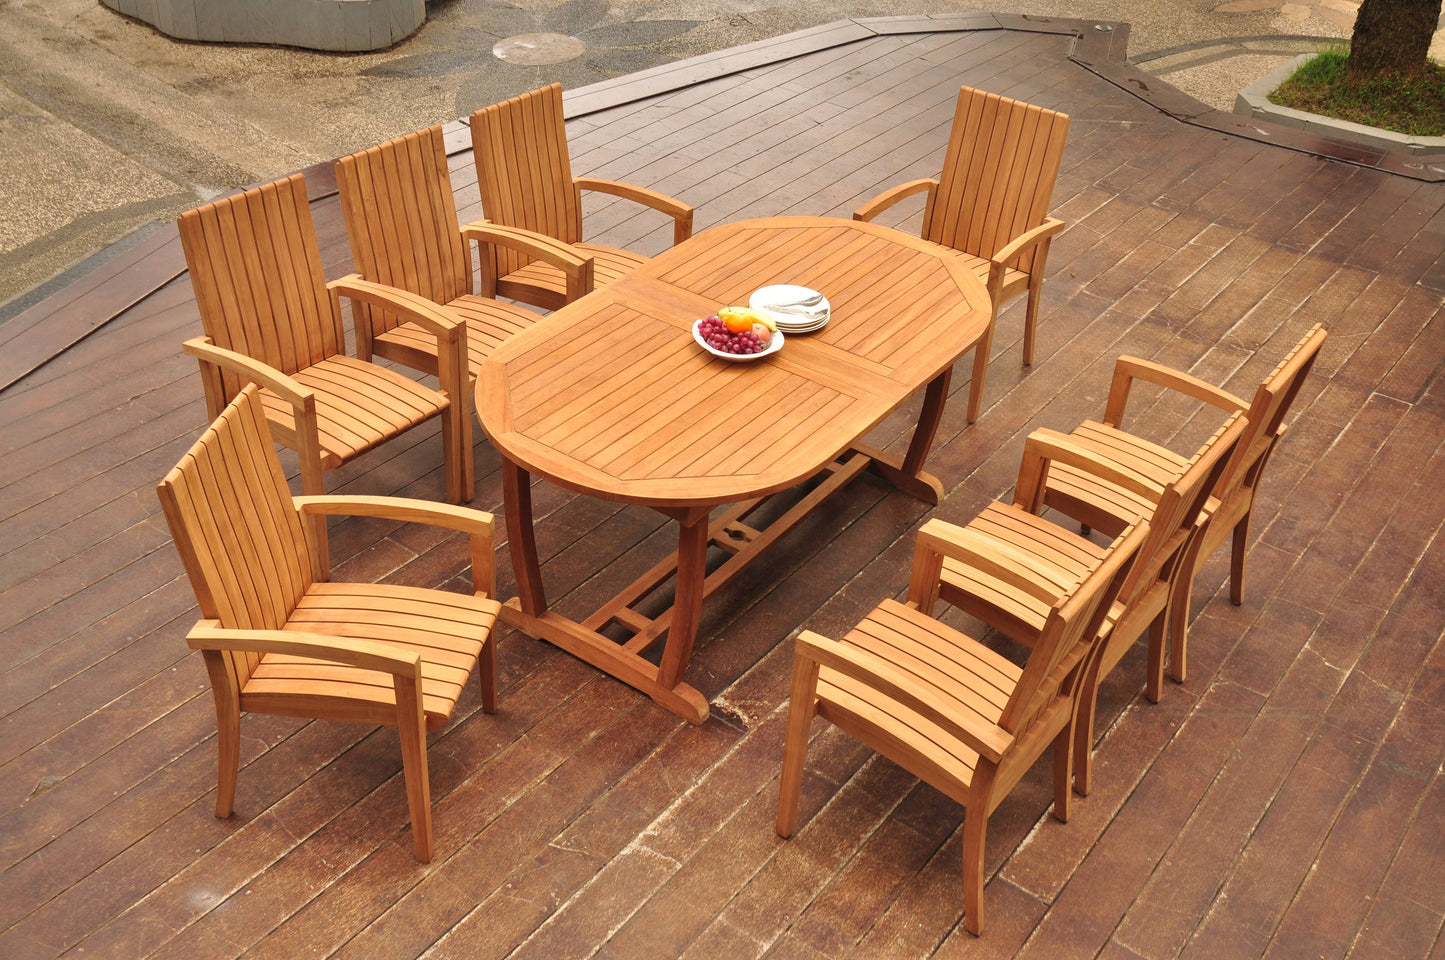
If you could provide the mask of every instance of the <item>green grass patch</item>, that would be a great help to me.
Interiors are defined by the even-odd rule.
[[[1269,95],[1269,101],[1281,106],[1414,136],[1445,136],[1445,68],[1431,61],[1420,76],[1397,75],[1354,83],[1347,78],[1345,69],[1348,51],[1344,49],[1328,49],[1302,64],[1290,78]]]

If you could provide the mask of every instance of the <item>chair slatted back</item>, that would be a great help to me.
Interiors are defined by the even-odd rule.
[[[218,346],[245,354],[289,375],[343,350],[344,337],[340,316],[326,286],[303,175],[298,174],[183,213],[177,224],[205,332]],[[245,382],[232,372],[222,372],[224,399],[229,402]]]
[[[1146,524],[1138,523],[1127,528],[1111,544],[1100,563],[1072,590],[1061,597],[1052,607],[1018,682],[1000,718],[999,725],[1018,736],[1024,732],[1059,695],[1067,676],[1083,662],[1089,646],[1097,640],[1103,619],[1119,593],[1131,569],[1137,566],[1140,549],[1150,534]]]
[[[1322,325],[1316,324],[1282,361],[1258,388],[1248,412],[1249,425],[1214,494],[1224,503],[1235,497],[1242,486],[1254,484],[1269,454],[1283,433],[1282,423],[1318,355],[1326,336]]]
[[[561,83],[556,83],[476,111],[471,118],[473,151],[484,214],[491,222],[535,231],[570,244],[582,240],[580,199],[571,171],[564,121]],[[501,277],[523,265],[530,259],[511,250],[497,249],[498,273]]]
[[[355,269],[368,280],[403,289],[443,305],[472,291],[472,264],[460,232],[441,126],[437,125],[338,160],[336,174]],[[371,332],[383,333],[402,321],[394,314],[384,311],[372,321]]]
[[[1238,446],[1248,425],[1244,412],[1232,415],[1194,455],[1182,476],[1165,488],[1149,521],[1150,536],[1141,549],[1139,559],[1118,598],[1128,610],[1132,608],[1154,585],[1184,542],[1216,486],[1232,454]]]
[[[1070,121],[1067,115],[964,86],[960,92],[938,188],[924,215],[923,238],[977,256],[989,258],[1017,236],[1044,222],[1062,159]],[[1033,267],[1034,250],[1022,255],[1017,267],[1027,272]]]
[[[270,436],[257,386],[247,385],[159,484],[157,491],[175,543],[204,616],[232,629],[281,629],[312,582],[311,550]],[[260,658],[256,654],[228,653],[231,668],[243,684]]]

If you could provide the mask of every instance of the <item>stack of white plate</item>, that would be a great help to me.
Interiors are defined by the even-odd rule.
[[[830,304],[822,294],[809,288],[793,285],[771,285],[759,289],[751,294],[749,304],[752,308],[765,311],[772,316],[779,330],[788,335],[807,333],[820,329],[827,323],[830,317]]]

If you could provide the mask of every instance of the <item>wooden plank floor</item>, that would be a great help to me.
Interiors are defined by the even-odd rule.
[[[245,720],[236,816],[214,819],[214,716],[203,668],[181,639],[197,614],[152,489],[203,424],[200,382],[179,341],[200,331],[187,280],[181,276],[0,395],[0,957],[838,957],[1444,957],[1445,760],[1445,383],[1445,188],[1181,124],[1067,59],[1068,37],[994,30],[873,37],[583,117],[570,125],[575,169],[657,187],[697,205],[699,228],[747,215],[847,213],[885,186],[936,172],[960,82],[1064,110],[1075,118],[1054,207],[1071,225],[1053,249],[1034,366],[1020,366],[1021,302],[1002,316],[980,422],[964,427],[967,369],[961,369],[931,464],[950,492],[934,511],[870,479],[857,482],[707,606],[688,679],[713,700],[713,719],[694,728],[558,650],[513,633],[501,640],[501,713],[482,716],[474,688],[430,747],[438,856],[428,867],[413,861],[396,737],[388,730],[260,717]],[[1063,825],[1050,817],[1048,763],[1040,764],[992,817],[987,853],[989,929],[977,940],[961,929],[960,808],[830,729],[818,729],[803,790],[802,829],[786,843],[772,833],[792,635],[803,626],[837,637],[881,597],[902,594],[915,528],[931,514],[962,522],[1010,490],[1025,434],[1100,414],[1113,358],[1127,352],[1165,362],[1246,394],[1315,321],[1331,334],[1262,490],[1244,606],[1229,605],[1219,558],[1196,581],[1190,679],[1152,706],[1141,699],[1142,651],[1128,657],[1102,692],[1097,788]],[[576,615],[653,563],[674,539],[655,514],[580,498],[543,484],[534,492],[544,572],[557,607]],[[424,530],[349,521],[333,529],[338,576],[461,586],[466,546]],[[423,431],[352,463],[330,485],[441,498],[439,438]],[[656,252],[670,236],[661,218],[605,202],[591,211],[589,236]],[[1134,423],[1189,445],[1214,426],[1172,402],[1143,400]],[[315,205],[330,277],[350,267],[333,197]],[[478,440],[478,507],[501,508],[497,455]],[[480,213],[468,155],[452,158],[464,218]],[[884,423],[874,440],[899,448],[910,409]],[[501,593],[514,592],[504,555]]]

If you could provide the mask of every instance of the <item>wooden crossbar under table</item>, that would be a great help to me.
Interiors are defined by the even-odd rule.
[[[991,318],[988,293],[972,272],[944,249],[882,226],[832,218],[790,217],[743,221],[709,229],[511,338],[485,362],[477,383],[476,408],[482,427],[503,457],[506,521],[519,595],[503,607],[506,623],[577,655],[695,723],[708,718],[708,700],[682,680],[696,635],[702,602],[828,497],[866,468],[931,504],[942,498],[942,484],[922,469],[943,411],[952,364],[982,337]],[[583,622],[548,610],[534,538],[530,484],[532,473],[584,494],[651,507],[680,522],[679,550]],[[753,362],[732,363],[708,355],[692,340],[691,324],[729,304],[746,304],[753,290],[779,282],[821,290],[832,304],[831,320],[821,331],[787,338],[781,352]],[[909,448],[901,458],[863,445],[859,439],[922,388],[926,397]],[[746,522],[766,498],[816,478],[819,483],[770,524],[756,528]],[[661,616],[649,617],[633,607],[669,579],[674,579],[674,604]],[[732,554],[710,575],[705,568],[710,543]],[[614,624],[633,636],[620,644],[599,631]],[[665,635],[665,646],[657,665],[643,655]],[[714,507],[734,506],[710,521]]]

